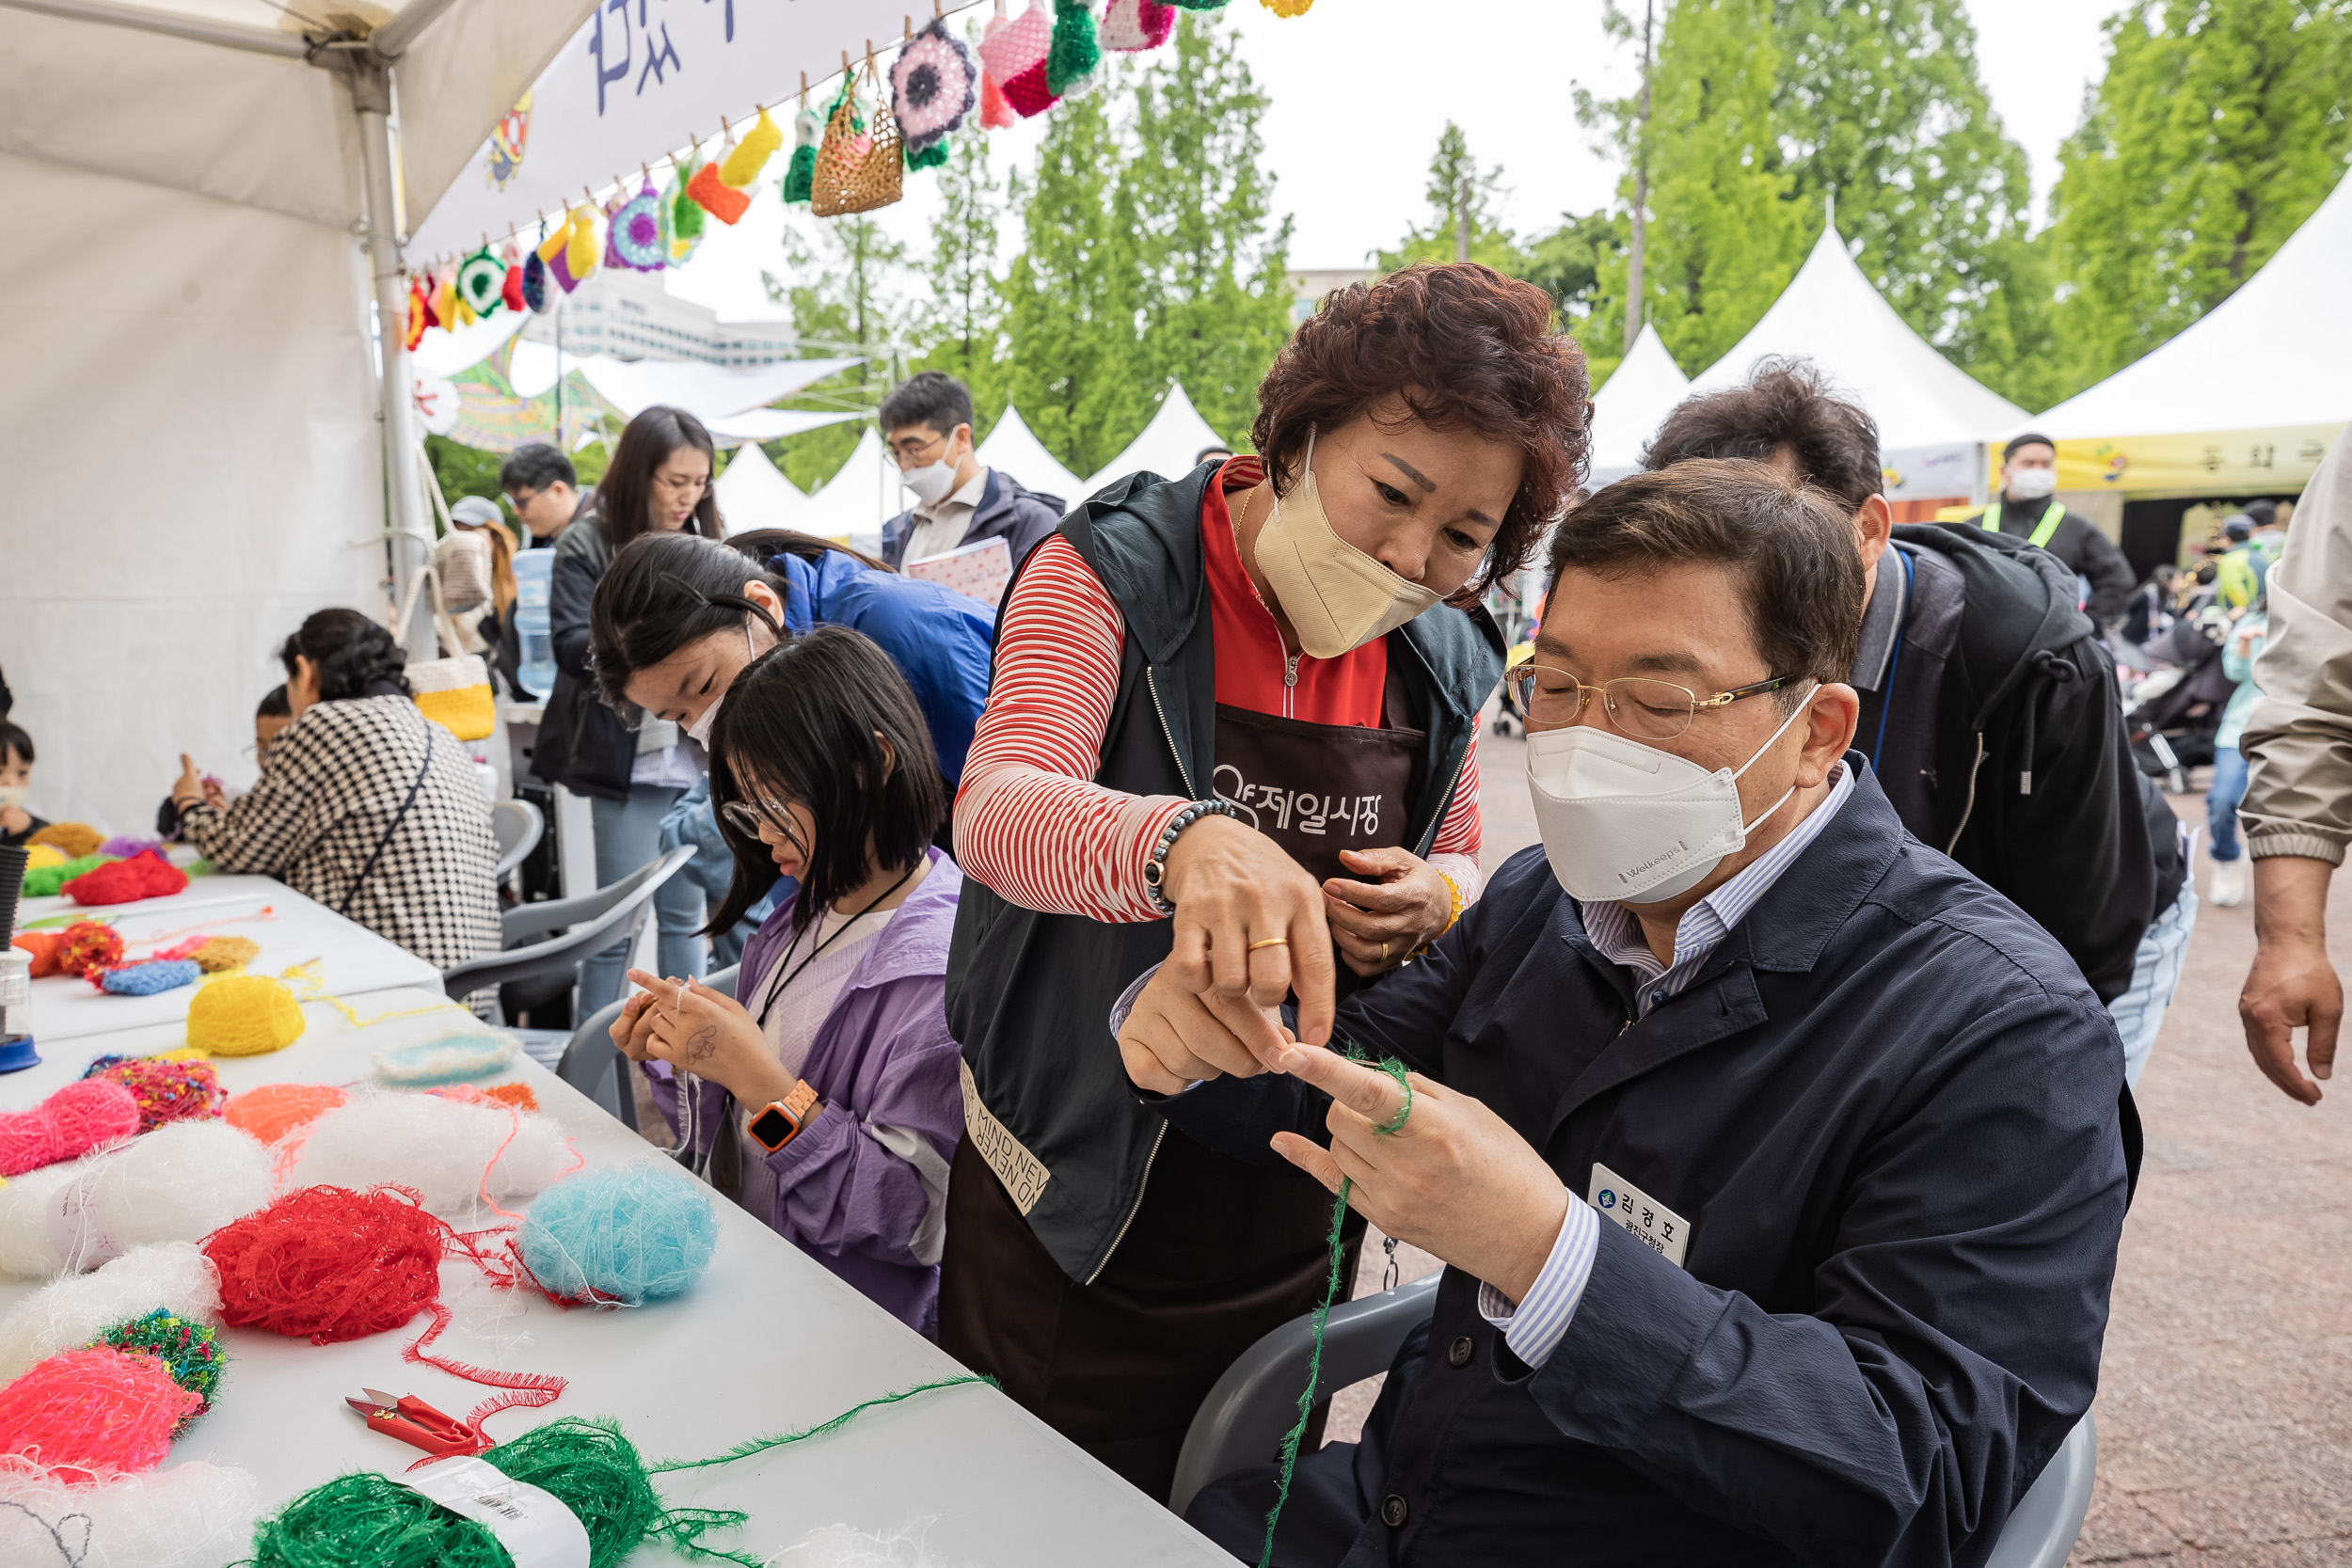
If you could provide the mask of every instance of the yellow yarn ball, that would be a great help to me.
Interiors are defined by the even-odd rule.
[[[68,858],[62,851],[51,845],[40,844],[30,846],[27,851],[26,870],[30,870],[65,863]]]
[[[228,975],[202,986],[192,1002],[187,1018],[187,1045],[215,1055],[234,1056],[266,1053],[285,1047],[302,1035],[307,1024],[291,989],[273,977],[255,975]]]

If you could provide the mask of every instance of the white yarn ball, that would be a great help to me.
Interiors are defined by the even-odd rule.
[[[288,1183],[295,1187],[326,1184],[360,1189],[390,1182],[418,1190],[431,1209],[444,1213],[461,1212],[478,1202],[486,1166],[493,1198],[529,1196],[547,1188],[577,1164],[558,1125],[543,1116],[423,1094],[389,1093],[358,1099],[316,1118],[295,1159]]]
[[[264,1206],[272,1196],[271,1155],[258,1140],[220,1120],[186,1120],[168,1123],[138,1137],[104,1162],[99,1187],[98,1221],[112,1250],[167,1241],[196,1241],[226,1224]]]
[[[135,1247],[90,1274],[56,1280],[21,1303],[0,1322],[0,1386],[49,1356],[87,1343],[106,1328],[162,1308],[182,1317],[218,1323],[220,1307],[216,1269],[193,1242],[175,1241]]]
[[[196,1462],[89,1485],[68,1486],[22,1455],[0,1456],[0,1560],[16,1568],[221,1568],[247,1556],[260,1508],[260,1485],[247,1471]]]

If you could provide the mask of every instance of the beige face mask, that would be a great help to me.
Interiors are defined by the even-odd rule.
[[[1279,495],[1255,544],[1255,559],[1295,631],[1304,653],[1318,658],[1334,658],[1380,637],[1438,603],[1440,594],[1398,576],[1379,562],[1339,537],[1328,523],[1311,467],[1314,437],[1311,431],[1301,483],[1287,502]]]

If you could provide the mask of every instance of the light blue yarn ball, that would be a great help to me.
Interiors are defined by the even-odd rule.
[[[549,1188],[532,1204],[520,1230],[519,1248],[522,1260],[545,1290],[570,1299],[589,1299],[590,1291],[632,1307],[678,1295],[691,1288],[709,1261],[716,1244],[717,1220],[706,1190],[697,1182],[654,1165],[583,1172]]]
[[[169,990],[194,984],[202,974],[200,967],[191,959],[147,961],[107,971],[102,977],[102,988],[109,993],[142,996],[157,994]]]

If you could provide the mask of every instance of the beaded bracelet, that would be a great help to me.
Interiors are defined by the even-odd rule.
[[[1460,885],[1448,873],[1438,870],[1438,874],[1449,889],[1451,895],[1451,909],[1448,922],[1437,936],[1415,950],[1411,957],[1418,958],[1428,953],[1438,940],[1439,940],[1458,923],[1464,910],[1464,898]]]
[[[1173,816],[1163,830],[1143,868],[1143,875],[1147,895],[1161,914],[1172,916],[1176,908],[1161,889],[1166,874],[1166,858],[1179,834],[1195,822],[1209,815],[1220,815],[1239,820],[1239,810],[1230,801],[1213,799],[1189,802]]]

